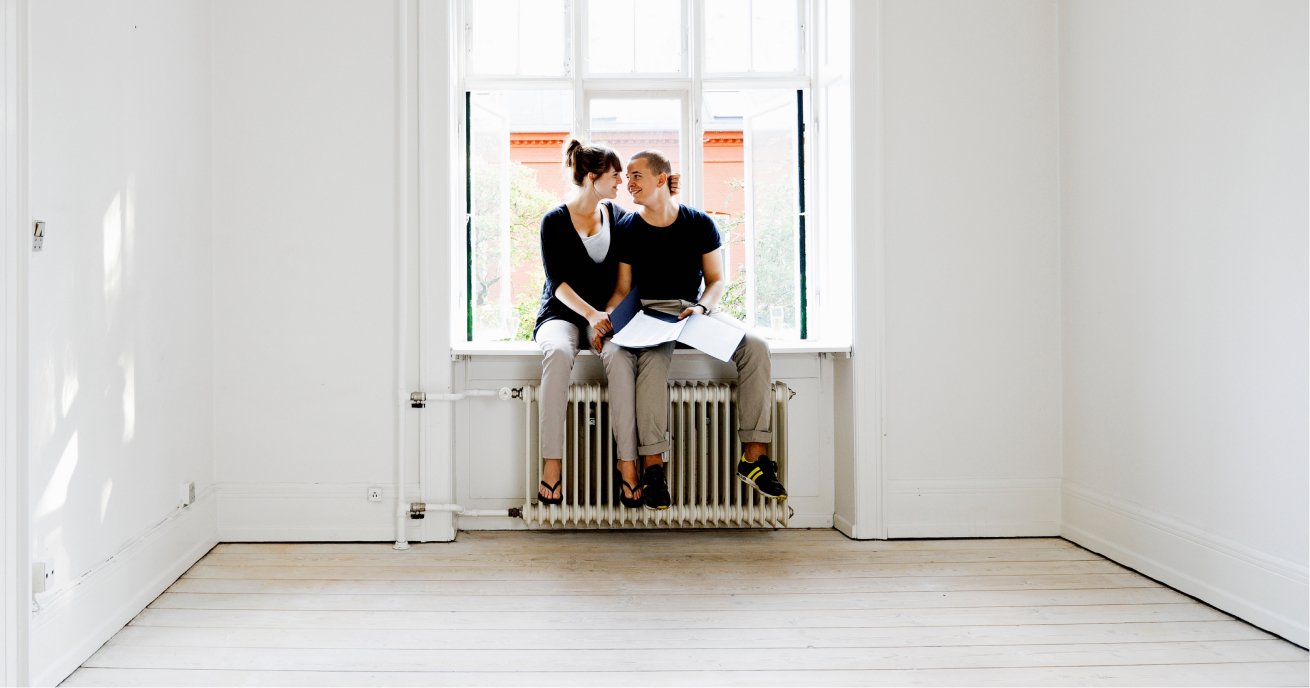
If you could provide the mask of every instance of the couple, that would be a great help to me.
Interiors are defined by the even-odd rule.
[[[568,388],[575,358],[582,345],[599,352],[607,375],[610,412],[619,458],[616,469],[621,501],[627,508],[667,509],[671,502],[662,455],[672,449],[668,434],[668,373],[675,342],[634,350],[603,341],[614,332],[610,314],[634,287],[643,307],[684,318],[699,312],[746,329],[743,324],[715,310],[726,285],[722,276],[721,239],[714,221],[704,213],[674,201],[678,180],[664,154],[650,150],[634,154],[627,166],[627,188],[639,208],[631,214],[613,202],[625,171],[615,151],[570,140],[564,156],[575,190],[569,200],[545,214],[541,226],[541,250],[546,277],[534,337],[544,354],[540,393],[540,449],[544,462],[538,496],[541,504],[560,504],[563,499],[561,476]],[[744,450],[735,467],[736,476],[770,498],[785,499],[787,494],[777,475],[777,466],[765,453],[772,436],[772,384],[768,345],[762,338],[748,331],[731,358],[738,371],[738,434]]]

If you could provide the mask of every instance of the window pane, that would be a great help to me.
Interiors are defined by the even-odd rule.
[[[800,28],[798,22],[798,8],[795,0],[753,0],[752,25],[752,38],[753,70],[763,72],[790,72],[796,70],[798,58],[797,42]]]
[[[718,91],[705,93],[705,127],[704,148],[705,210],[715,215],[723,234],[725,277],[729,282],[720,307],[770,338],[798,338],[800,333],[799,170],[796,91],[790,90]]]
[[[669,74],[682,72],[682,6],[679,0],[602,0],[587,3],[588,57],[587,72],[593,74]]]
[[[567,16],[564,0],[476,0],[465,3],[468,13],[468,71],[473,74],[485,75],[563,76],[566,71],[566,44]]]
[[[751,55],[750,44],[750,0],[708,0],[705,5],[706,26],[705,47],[706,55],[705,66],[706,72],[749,72]]]
[[[796,0],[706,0],[706,25],[705,29],[706,71],[710,73],[773,72],[795,72],[798,68],[798,52],[800,28],[798,21],[799,6]]]
[[[590,2],[588,9],[588,71],[606,73],[632,73],[634,64],[634,54],[631,40],[634,11],[632,2]]]
[[[470,263],[472,282],[473,340],[530,340],[544,278],[539,249],[539,228],[541,216],[564,199],[566,185],[562,170],[563,146],[572,118],[572,97],[568,91],[474,92],[470,98],[469,127],[470,134],[469,151],[472,228]]]
[[[670,159],[675,173],[681,171],[681,100],[674,98],[596,98],[589,101],[590,113],[589,135],[592,143],[614,148],[625,165],[633,154],[648,149],[658,150]],[[635,206],[625,186],[620,185],[617,203],[632,210]]]

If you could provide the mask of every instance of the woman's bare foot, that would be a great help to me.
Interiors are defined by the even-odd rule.
[[[540,498],[551,500],[559,500],[562,496],[562,483],[561,479],[562,465],[561,459],[545,459],[542,470],[541,483],[538,487],[538,493]],[[546,489],[551,485],[554,489]]]
[[[635,461],[617,461],[617,467],[620,477],[620,496],[622,501],[626,502],[625,506],[640,505],[642,491],[640,486],[641,482],[640,475],[637,469]]]

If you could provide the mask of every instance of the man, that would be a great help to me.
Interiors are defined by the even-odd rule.
[[[644,151],[633,156],[627,167],[628,189],[640,210],[620,220],[619,277],[607,310],[612,311],[634,287],[643,307],[684,318],[698,312],[745,329],[744,325],[716,310],[726,284],[722,278],[721,239],[714,221],[706,214],[673,201],[668,183],[672,168],[667,158],[657,151]],[[770,498],[784,500],[788,496],[778,477],[776,463],[765,454],[772,438],[773,396],[768,343],[748,330],[731,358],[738,371],[738,432],[744,451],[735,468],[736,476]],[[672,447],[667,435],[668,373],[675,342],[637,351],[636,407],[639,448],[644,468],[641,483],[643,505],[649,509],[667,509],[671,502],[662,455]]]

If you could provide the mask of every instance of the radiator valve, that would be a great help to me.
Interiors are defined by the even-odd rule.
[[[505,401],[515,399],[522,399],[524,390],[522,387],[515,388],[501,387],[498,391],[499,400]]]
[[[425,408],[427,398],[425,393],[420,391],[421,392],[413,392],[410,396],[411,408],[420,409]]]
[[[425,519],[426,503],[420,502],[414,502],[416,503],[411,503],[409,517],[413,520]]]

